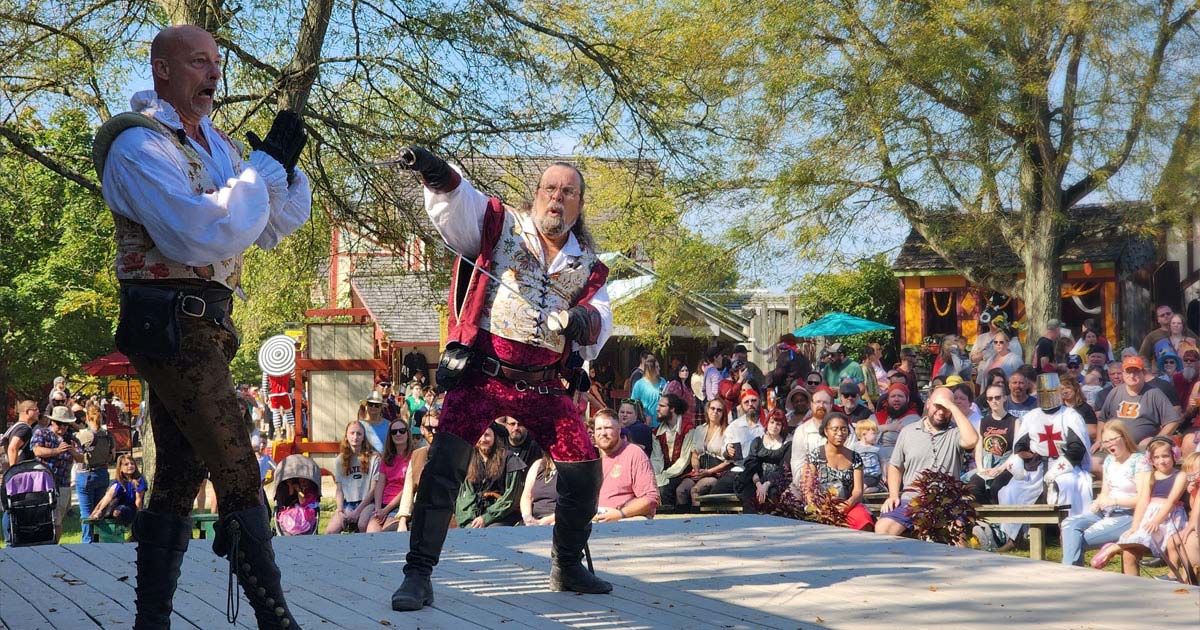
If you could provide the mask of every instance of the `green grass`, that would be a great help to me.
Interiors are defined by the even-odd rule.
[[[1059,563],[1062,559],[1062,549],[1060,545],[1047,544],[1045,551],[1045,561]],[[1164,567],[1152,568],[1140,567],[1140,574],[1144,577],[1155,577],[1169,574],[1168,568]],[[1109,562],[1103,570],[1118,573],[1122,573],[1122,565],[1118,558]],[[1006,555],[1029,558],[1030,554],[1028,550],[1018,550],[999,552]],[[1086,550],[1085,555],[1085,566],[1090,566],[1091,559],[1099,550]]]

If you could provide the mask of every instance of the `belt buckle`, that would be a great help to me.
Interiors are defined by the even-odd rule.
[[[549,394],[549,387],[544,385],[539,385],[536,389],[537,393],[544,395]]]
[[[524,380],[519,380],[514,383],[515,389],[519,392],[524,392],[530,389],[529,384]]]
[[[180,304],[180,312],[191,317],[199,318],[204,317],[207,309],[207,302],[202,298],[195,295],[186,294],[182,296]],[[199,312],[193,312],[188,310],[189,299],[199,303]]]
[[[480,367],[481,371],[486,375],[496,377],[500,374],[501,365],[499,361],[491,357],[484,357]]]

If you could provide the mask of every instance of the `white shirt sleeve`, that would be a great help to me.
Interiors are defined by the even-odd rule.
[[[185,265],[202,266],[230,258],[243,252],[259,239],[272,215],[268,188],[275,179],[286,176],[281,166],[272,159],[251,156],[250,164],[241,174],[210,193],[194,194],[187,172],[189,166],[177,147],[169,140],[148,129],[135,128],[122,133],[111,146],[102,180],[103,197],[113,211],[142,225],[160,250],[169,258]]]
[[[282,239],[295,231],[307,221],[311,214],[311,192],[309,179],[298,167],[292,184],[286,188],[286,192],[276,205],[276,198],[272,196],[272,207],[270,217],[265,228],[256,243],[260,248],[265,250],[274,248]]]
[[[481,245],[481,234],[485,215],[488,204],[488,197],[476,190],[464,177],[456,189],[447,193],[437,193],[425,187],[425,202],[426,210],[436,229],[450,247],[462,256],[472,259],[478,256]]]

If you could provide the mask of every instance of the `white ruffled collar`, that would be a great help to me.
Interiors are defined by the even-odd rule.
[[[130,110],[152,117],[159,122],[172,129],[182,129],[183,125],[175,108],[169,103],[159,98],[154,90],[137,91],[130,99]],[[212,124],[208,116],[204,116],[200,122],[200,127],[207,133]]]

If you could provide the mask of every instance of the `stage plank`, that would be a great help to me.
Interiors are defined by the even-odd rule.
[[[274,538],[288,599],[302,627],[347,628],[387,627],[442,628],[576,628],[592,630],[672,628],[780,629],[863,628],[1002,629],[1037,626],[1040,630],[1153,628],[1157,630],[1192,629],[1200,625],[1200,589],[1164,582],[760,516],[724,515],[596,525],[591,546],[597,569],[616,586],[609,596],[581,596],[548,591],[550,527],[452,530],[435,576],[436,605],[414,614],[390,611],[390,594],[401,582],[407,533]],[[103,544],[0,550],[0,625],[10,628],[126,627],[133,614],[134,544]],[[208,541],[193,541],[185,562],[174,617],[177,627],[223,628],[227,562],[213,555]],[[238,627],[254,627],[252,612],[244,598]]]

